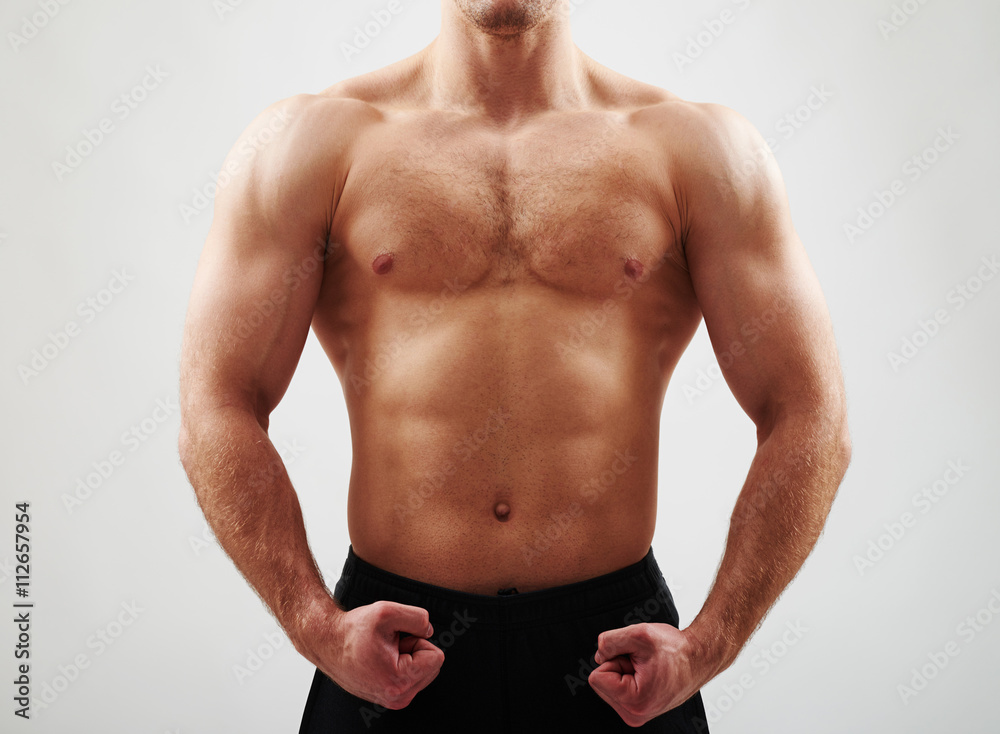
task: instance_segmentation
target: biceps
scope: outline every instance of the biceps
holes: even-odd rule
[[[821,289],[805,251],[789,222],[748,235],[743,245],[702,258],[692,273],[709,334],[721,368],[739,404],[759,426],[783,411],[820,410],[835,395],[839,369],[829,316]]]
[[[224,222],[212,230],[200,260],[188,312],[182,360],[182,390],[197,394],[200,400],[219,404],[242,403],[254,408],[259,415],[267,415],[280,400],[288,386],[306,340],[321,281],[325,251],[322,241],[286,243],[269,234],[243,234]]]

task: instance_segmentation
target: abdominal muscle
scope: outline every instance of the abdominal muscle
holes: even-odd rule
[[[424,582],[468,592],[492,594],[510,586],[525,591],[566,584],[607,573],[641,560],[650,547],[655,523],[659,417],[667,378],[690,335],[671,345],[668,334],[641,323],[640,311],[621,305],[584,338],[571,341],[571,326],[582,324],[594,308],[539,285],[517,284],[498,292],[498,286],[474,285],[446,300],[433,318],[420,320],[399,340],[404,314],[413,312],[398,299],[374,297],[363,329],[352,328],[351,347],[339,368],[351,421],[354,455],[348,504],[349,537],[359,557],[385,570]]]

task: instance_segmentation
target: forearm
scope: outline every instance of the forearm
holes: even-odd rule
[[[778,597],[795,576],[818,540],[849,460],[850,449],[843,421],[813,416],[800,416],[779,422],[759,446],[733,513],[724,556],[711,591],[701,611],[687,630],[702,644],[706,660],[716,675],[731,664]]]
[[[231,406],[185,417],[180,440],[181,458],[200,505],[219,543],[298,648],[297,636],[311,616],[336,611],[336,604],[325,585],[308,546],[300,505],[282,461],[265,431],[252,412]]]

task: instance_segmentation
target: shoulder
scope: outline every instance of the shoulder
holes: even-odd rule
[[[682,249],[693,273],[696,252],[725,243],[723,250],[731,255],[738,249],[758,252],[791,239],[790,215],[784,182],[770,146],[747,118],[725,105],[691,102],[677,98],[641,108],[632,115],[633,125],[645,139],[645,146],[661,167],[663,185],[662,194],[675,218],[675,231],[682,232]]]
[[[219,176],[230,184],[219,189],[222,204],[231,199],[235,204],[253,201],[264,207],[269,202],[282,207],[293,205],[294,198],[301,197],[306,202],[329,200],[333,189],[346,178],[355,142],[365,129],[379,118],[378,111],[363,102],[349,97],[326,94],[300,94],[276,102],[259,113],[242,132],[228,154]]]
[[[649,134],[658,138],[674,164],[682,164],[685,169],[701,169],[713,171],[722,175],[743,173],[758,165],[764,160],[772,158],[766,142],[752,123],[734,109],[718,104],[689,102],[678,97],[639,109],[633,116],[635,122]]]
[[[626,114],[634,131],[645,138],[650,148],[663,155],[663,162],[673,173],[687,176],[712,175],[737,180],[753,180],[756,174],[768,174],[767,168],[773,163],[773,157],[766,142],[756,129],[743,115],[721,104],[691,102],[665,89],[629,78],[588,59],[592,86],[600,103]]]
[[[244,130],[229,153],[222,171],[233,184],[221,199],[242,206],[249,202],[258,207],[286,209],[331,201],[344,186],[356,152],[362,149],[364,135],[389,117],[400,88],[406,88],[405,80],[414,76],[417,65],[410,59],[376,71],[344,80],[316,94],[297,94],[273,103],[257,115]]]
[[[253,154],[259,164],[276,164],[288,159],[303,164],[314,157],[347,152],[351,144],[364,127],[378,118],[378,111],[361,101],[344,96],[300,94],[276,102],[265,109],[243,131],[233,151],[245,156]]]
[[[739,113],[728,107],[717,104],[689,102],[678,98],[644,108],[633,115],[634,124],[648,137],[649,145],[661,154],[663,164],[672,188],[684,198],[690,216],[699,211],[726,211],[733,215],[758,207],[779,204],[783,197],[784,187],[778,165],[768,144],[752,123]]]

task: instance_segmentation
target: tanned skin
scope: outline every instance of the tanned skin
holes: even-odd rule
[[[594,62],[572,43],[565,0],[442,0],[442,32],[425,50],[387,68],[275,104],[251,125],[231,155],[241,169],[216,197],[214,219],[197,271],[185,329],[181,370],[182,424],[179,453],[205,515],[221,545],[281,624],[298,651],[347,691],[387,708],[403,708],[447,665],[424,610],[384,601],[345,612],[327,589],[309,550],[298,499],[268,434],[269,416],[286,392],[311,325],[343,386],[354,448],[347,512],[351,544],[361,558],[383,569],[432,584],[486,595],[508,586],[524,592],[588,579],[640,561],[651,545],[655,526],[660,414],[668,380],[703,317],[731,392],[757,427],[758,448],[734,510],[724,557],[705,605],[689,627],[642,623],[600,634],[591,686],[632,726],[681,704],[729,665],[804,562],[820,534],[851,455],[844,390],[831,323],[819,284],[792,223],[781,175],[763,139],[744,118],[724,107],[689,103],[663,90],[625,78]],[[543,551],[537,540],[575,505],[579,511]],[[616,466],[612,490],[594,481]],[[258,151],[249,162],[239,154],[250,141]]]

